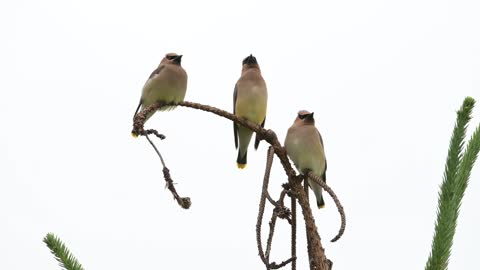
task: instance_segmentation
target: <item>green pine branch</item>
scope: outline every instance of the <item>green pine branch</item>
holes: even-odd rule
[[[466,97],[462,106],[457,113],[457,118],[450,144],[442,183],[440,188],[437,213],[437,217],[431,252],[425,268],[427,270],[447,270],[452,245],[461,204],[468,183],[472,168],[480,150],[480,125],[477,127],[464,151],[466,131],[475,102],[474,98]]]
[[[43,240],[43,241],[48,247],[54,255],[60,266],[67,270],[85,270],[82,266],[68,249],[62,242],[60,239],[51,233],[48,233]]]

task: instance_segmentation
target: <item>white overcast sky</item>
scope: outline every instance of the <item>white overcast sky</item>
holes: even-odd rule
[[[263,269],[256,247],[255,230],[267,145],[264,141],[257,152],[250,148],[248,168],[242,171],[237,169],[231,122],[213,115],[185,108],[155,115],[146,125],[165,133],[167,140],[157,143],[165,158],[180,194],[193,198],[191,210],[180,209],[164,186],[160,163],[145,138],[133,139],[130,135],[132,118],[145,80],[167,51],[183,54],[183,65],[189,76],[186,100],[203,103],[231,111],[233,87],[240,74],[242,59],[251,53],[257,57],[268,86],[269,98],[266,127],[275,130],[282,142],[299,109],[314,110],[319,130],[323,134],[328,162],[328,182],[342,200],[347,216],[347,227],[344,237],[337,243],[328,242],[338,231],[339,218],[331,198],[326,199],[327,209],[313,211],[327,255],[334,263],[334,269],[423,269],[428,256],[433,232],[438,190],[457,109],[467,95],[480,99],[480,1],[409,0],[399,1],[139,1],[10,1],[1,3],[2,42],[0,107],[0,269],[60,269],[41,239],[49,232],[57,233],[87,269]],[[480,167],[476,164],[463,203],[451,259],[450,269],[479,269],[478,254],[480,219]],[[277,228],[272,257],[276,261],[287,259],[290,247],[288,228],[282,220]],[[277,160],[272,171],[271,191],[276,198],[286,175]],[[299,269],[307,269],[304,227],[299,230]],[[479,124],[480,110],[477,106],[469,131]]]

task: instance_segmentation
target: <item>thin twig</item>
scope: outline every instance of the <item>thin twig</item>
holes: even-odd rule
[[[290,188],[288,184],[284,184],[282,185],[284,189],[285,190],[282,190],[280,197],[278,201],[274,201],[271,197],[267,189],[267,192],[266,197],[270,203],[274,206],[275,211],[279,212],[278,213],[278,217],[282,219],[287,219],[290,225],[291,223],[290,214],[291,214],[290,210],[284,206],[284,198],[285,196],[288,192]]]
[[[189,197],[180,197],[177,192],[174,186],[174,184],[169,172],[169,169],[166,167],[164,167],[162,171],[166,182],[167,182],[167,187],[171,192],[173,194],[174,198],[180,206],[184,209],[189,209],[191,205],[191,201]]]
[[[267,192],[266,197],[271,204],[276,207],[277,205],[277,204],[270,195],[268,191]]]
[[[189,197],[181,197],[177,192],[174,186],[174,183],[169,172],[169,170],[166,166],[162,156],[161,154],[155,145],[150,139],[147,134],[143,135],[145,136],[156,152],[160,159],[163,167],[163,172],[164,178],[166,182],[166,186],[170,191],[179,205],[184,209],[189,209],[191,205],[191,201]]]
[[[154,135],[162,140],[163,140],[167,137],[165,135],[161,134],[159,134],[157,130],[153,129],[147,129],[149,130],[144,130],[142,134],[140,134],[145,136],[150,134],[154,134]]]
[[[145,136],[148,141],[154,149],[159,157],[161,161],[163,168],[166,168],[166,166],[163,158],[161,154],[155,145],[150,139],[146,133]]]
[[[292,194],[291,199],[291,256],[292,258],[296,258],[296,199]],[[296,270],[296,260],[293,260],[291,266],[292,266],[292,270]]]
[[[132,135],[138,135],[145,136],[148,141],[154,149],[161,161],[163,168],[163,172],[164,178],[166,182],[166,186],[170,191],[179,205],[184,209],[189,209],[191,205],[191,201],[189,197],[181,197],[177,192],[174,186],[174,183],[169,172],[169,170],[166,166],[165,162],[160,152],[148,135],[153,134],[162,140],[166,138],[164,135],[153,129],[145,130],[143,128],[144,123],[146,120],[146,116],[149,112],[153,111],[153,107],[149,106],[143,110],[134,117],[134,131],[132,131]]]
[[[267,259],[264,254],[261,239],[261,228],[264,211],[265,210],[266,196],[268,188],[268,184],[270,173],[270,169],[272,164],[274,152],[272,147],[269,147],[267,154],[267,162],[264,177],[260,201],[259,206],[259,210],[257,218],[256,230],[257,246],[260,258],[267,267],[268,268],[269,263]]]
[[[269,268],[272,269],[278,269],[287,265],[287,264],[292,262],[296,260],[296,258],[292,258],[294,257],[287,259],[287,260],[280,263],[281,264],[276,264],[275,262],[271,263],[270,262]]]
[[[281,193],[278,201],[274,204],[275,206],[274,211],[273,209],[271,220],[269,224],[270,229],[269,236],[267,242],[266,253],[265,251],[267,261],[269,261],[270,251],[271,253],[271,247],[273,239],[275,226],[277,217],[282,218],[280,219],[285,219],[290,223],[288,224],[292,224],[291,215],[291,213],[289,209],[284,206],[284,200],[286,193],[287,195],[287,191],[285,188]]]
[[[261,239],[261,228],[263,216],[265,208],[266,199],[268,191],[268,185],[270,174],[272,164],[274,155],[274,151],[273,147],[269,147],[267,154],[267,162],[265,171],[261,197],[259,207],[259,212],[257,218],[256,230],[257,246],[259,253],[260,258],[265,265],[267,269],[278,269],[295,260],[296,258],[293,257],[279,264],[274,262],[270,263],[269,258],[271,246],[275,224],[276,217],[279,216],[279,212],[275,211],[277,208],[274,209],[272,216],[272,220],[270,223],[270,231],[267,245],[265,254],[263,250]],[[277,204],[280,204],[284,197],[283,191]],[[284,209],[283,212],[287,212]]]
[[[267,240],[267,244],[266,248],[265,255],[267,262],[269,262],[270,255],[272,242],[273,240],[274,231],[276,223],[277,216],[276,211],[273,211],[272,214],[271,220],[269,223],[269,235]]]
[[[341,224],[340,229],[338,233],[330,242],[334,242],[340,239],[343,234],[345,230],[346,224],[346,219],[344,209],[335,193],[334,192],[320,177],[316,175],[311,171],[310,170],[307,174],[308,177],[323,188],[327,193],[331,196],[335,203],[341,218]]]

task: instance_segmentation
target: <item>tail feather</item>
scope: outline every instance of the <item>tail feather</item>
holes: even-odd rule
[[[247,151],[242,157],[241,152],[239,148],[237,159],[237,167],[241,169],[244,169],[246,167],[247,161]]]
[[[257,150],[260,142],[260,139],[257,133],[255,136],[255,141],[254,146],[255,150]]]
[[[321,196],[319,201],[317,198],[317,207],[320,209],[325,207],[325,203],[323,199],[323,195],[322,198]]]
[[[321,186],[310,180],[309,183],[310,188],[312,189],[314,193],[316,198],[317,206],[319,209],[325,207],[325,203],[322,194],[322,190]]]

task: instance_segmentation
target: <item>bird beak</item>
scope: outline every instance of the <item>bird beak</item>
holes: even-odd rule
[[[311,120],[315,119],[314,118],[314,112],[313,112],[309,114],[308,114],[306,118],[306,119]]]
[[[178,56],[174,58],[173,62],[177,64],[180,64],[181,62],[182,56],[184,55],[178,55]]]

